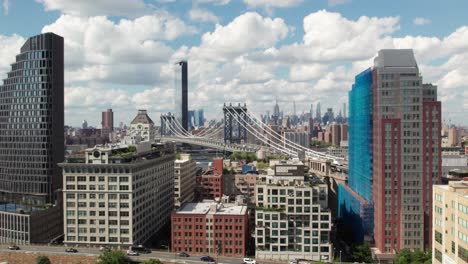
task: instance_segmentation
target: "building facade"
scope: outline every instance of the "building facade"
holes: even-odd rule
[[[433,216],[432,220],[434,224],[432,235],[432,263],[438,264],[439,263],[468,263],[468,181],[460,181],[458,182],[450,182],[449,185],[434,185],[433,190]]]
[[[64,184],[63,188],[64,196],[63,206],[64,210],[64,243],[70,245],[82,244],[91,245],[103,245],[122,246],[143,244],[169,221],[174,202],[173,194],[174,186],[174,146],[157,144],[137,152],[134,148],[123,146],[97,147],[86,150],[85,157],[78,159],[70,159],[60,165],[63,169]]]
[[[288,140],[304,147],[309,148],[310,146],[310,137],[309,133],[305,132],[284,132],[283,137],[284,135],[284,138],[282,144],[284,145],[286,145],[291,144],[286,141]]]
[[[175,71],[175,108],[174,112],[177,121],[181,126],[182,130],[188,131],[189,120],[188,119],[188,61],[181,61],[177,63],[176,62]]]
[[[192,160],[189,154],[181,154],[180,159],[176,159],[174,165],[175,173],[174,171],[175,181],[174,191],[175,203],[175,207],[178,208],[184,203],[193,201],[194,197],[196,178],[196,161]]]
[[[374,212],[374,233],[375,245],[381,252],[392,253],[403,248],[429,250],[431,241],[432,185],[439,182],[441,173],[441,104],[437,99],[437,87],[429,84],[424,84],[412,50],[380,50],[374,62],[374,68],[372,72],[373,116],[373,190]]]
[[[257,198],[256,203],[255,221],[256,259],[284,260],[303,259],[318,261],[331,261],[333,257],[333,247],[330,241],[331,219],[331,213],[328,207],[328,190],[326,184],[313,184],[304,180],[304,165],[298,161],[273,165],[275,169],[269,169],[268,174],[260,181],[256,185]]]
[[[143,141],[154,142],[155,136],[155,130],[154,123],[150,117],[148,115],[146,110],[138,110],[137,116],[133,119],[130,125],[130,129],[129,134],[132,140],[136,142]]]
[[[213,201],[205,201],[198,203],[188,203],[182,206],[177,212],[172,214],[171,218],[172,228],[171,242],[173,252],[186,252],[190,254],[205,255],[213,255],[218,253],[220,256],[241,257],[245,257],[249,235],[248,212],[246,205],[241,205],[220,203]]]
[[[199,185],[201,193],[200,195],[202,199],[216,200],[219,201],[222,197],[224,193],[223,190],[223,159],[214,159],[213,162],[212,169],[208,171],[202,175],[197,177],[197,181]]]
[[[34,215],[41,215],[39,211],[55,210],[53,204],[57,202],[61,195],[59,190],[62,184],[61,171],[57,164],[63,161],[64,155],[64,38],[49,32],[29,38],[24,44],[0,88],[0,217],[0,239],[13,241],[17,243],[48,242],[61,234],[61,209],[57,209],[59,213],[58,217],[48,219],[51,225],[45,225],[40,228],[42,234],[33,234],[37,219]],[[23,235],[15,236],[17,227],[23,230]],[[49,212],[51,216],[58,216],[53,212]]]
[[[101,123],[102,127],[101,131],[101,135],[109,137],[109,134],[113,132],[114,126],[114,120],[113,113],[112,109],[107,109],[106,111],[102,112],[102,119]]]

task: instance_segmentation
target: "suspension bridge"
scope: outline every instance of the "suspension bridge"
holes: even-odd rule
[[[184,129],[181,123],[181,119],[178,115],[174,114],[161,115],[161,141],[170,141],[197,145],[229,152],[246,152],[257,153],[262,150],[268,155],[280,155],[292,158],[298,158],[304,161],[312,160],[321,161],[326,161],[332,164],[342,165],[344,159],[313,150],[288,139],[270,126],[266,124],[252,112],[248,110],[246,105],[239,104],[235,105],[225,103],[223,107],[224,120],[224,124],[216,123],[212,124],[196,133]]]

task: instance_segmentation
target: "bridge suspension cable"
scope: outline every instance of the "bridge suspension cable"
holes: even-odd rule
[[[240,117],[235,112],[233,113],[228,107],[227,109],[227,113],[236,119],[238,123],[239,124],[245,128],[246,130],[264,143],[276,150],[283,153],[288,154],[286,155],[297,157],[297,153],[285,148],[278,144],[273,142],[268,142],[268,139],[262,134],[255,130],[255,128],[248,123],[250,122],[246,122],[247,126],[243,124],[244,123],[240,121]]]

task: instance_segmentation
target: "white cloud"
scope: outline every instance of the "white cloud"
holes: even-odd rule
[[[331,6],[335,6],[344,4],[349,3],[352,1],[350,0],[328,0],[328,5]]]
[[[2,7],[3,7],[3,11],[4,15],[8,15],[9,14],[9,10],[10,6],[9,0],[3,0]]]
[[[431,20],[427,18],[421,17],[416,17],[413,21],[414,24],[417,25],[426,25],[431,23]]]
[[[289,76],[290,80],[295,81],[308,81],[316,79],[324,75],[325,75],[326,72],[328,68],[326,65],[320,64],[307,64],[301,65],[295,64],[290,67],[289,72]]]
[[[100,15],[123,16],[136,16],[148,13],[152,8],[143,1],[145,0],[78,0],[35,0],[44,5],[45,10],[58,10],[64,13],[76,16],[93,16]]]
[[[213,13],[206,9],[198,8],[194,8],[189,11],[189,17],[192,21],[207,22],[217,23],[219,22],[219,18]]]
[[[231,0],[194,0],[196,4],[207,4],[222,5],[226,5],[231,2],[229,1]]]
[[[10,36],[5,36],[0,34],[0,80],[6,78],[6,73],[11,70],[11,63],[15,62],[15,58],[16,54],[18,54],[21,47],[24,44],[25,40],[24,38],[15,34]]]
[[[196,57],[203,57],[218,60],[232,59],[246,52],[260,48],[267,48],[273,46],[278,41],[285,38],[288,34],[289,30],[283,19],[278,18],[272,19],[263,17],[257,13],[253,12],[247,12],[235,18],[232,22],[225,26],[217,24],[214,31],[205,33],[202,37],[202,42],[200,47],[192,47],[191,54]]]
[[[304,1],[302,0],[244,0],[244,3],[248,5],[250,7],[271,8],[286,8],[296,6],[302,3]]]

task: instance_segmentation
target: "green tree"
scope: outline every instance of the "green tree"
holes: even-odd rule
[[[180,153],[176,153],[176,159],[180,160],[181,158],[181,154]]]
[[[429,264],[431,263],[432,255],[431,251],[425,252],[422,251],[418,249],[411,251],[408,249],[404,249],[399,252],[395,258],[394,263],[397,264]]]
[[[136,146],[128,146],[128,152],[136,152],[137,150]]]
[[[49,264],[51,263],[49,258],[46,256],[38,256],[36,259],[36,263],[39,264]]]
[[[353,247],[351,258],[352,256],[353,261],[358,262],[372,263],[372,256],[370,246],[368,242],[366,242],[364,243]]]
[[[145,260],[142,262],[140,263],[143,264],[161,264],[161,261],[158,259],[149,259]]]
[[[125,253],[119,250],[113,250],[115,251],[110,251],[102,253],[98,258],[96,264],[128,264],[131,262],[128,258],[125,254]]]

